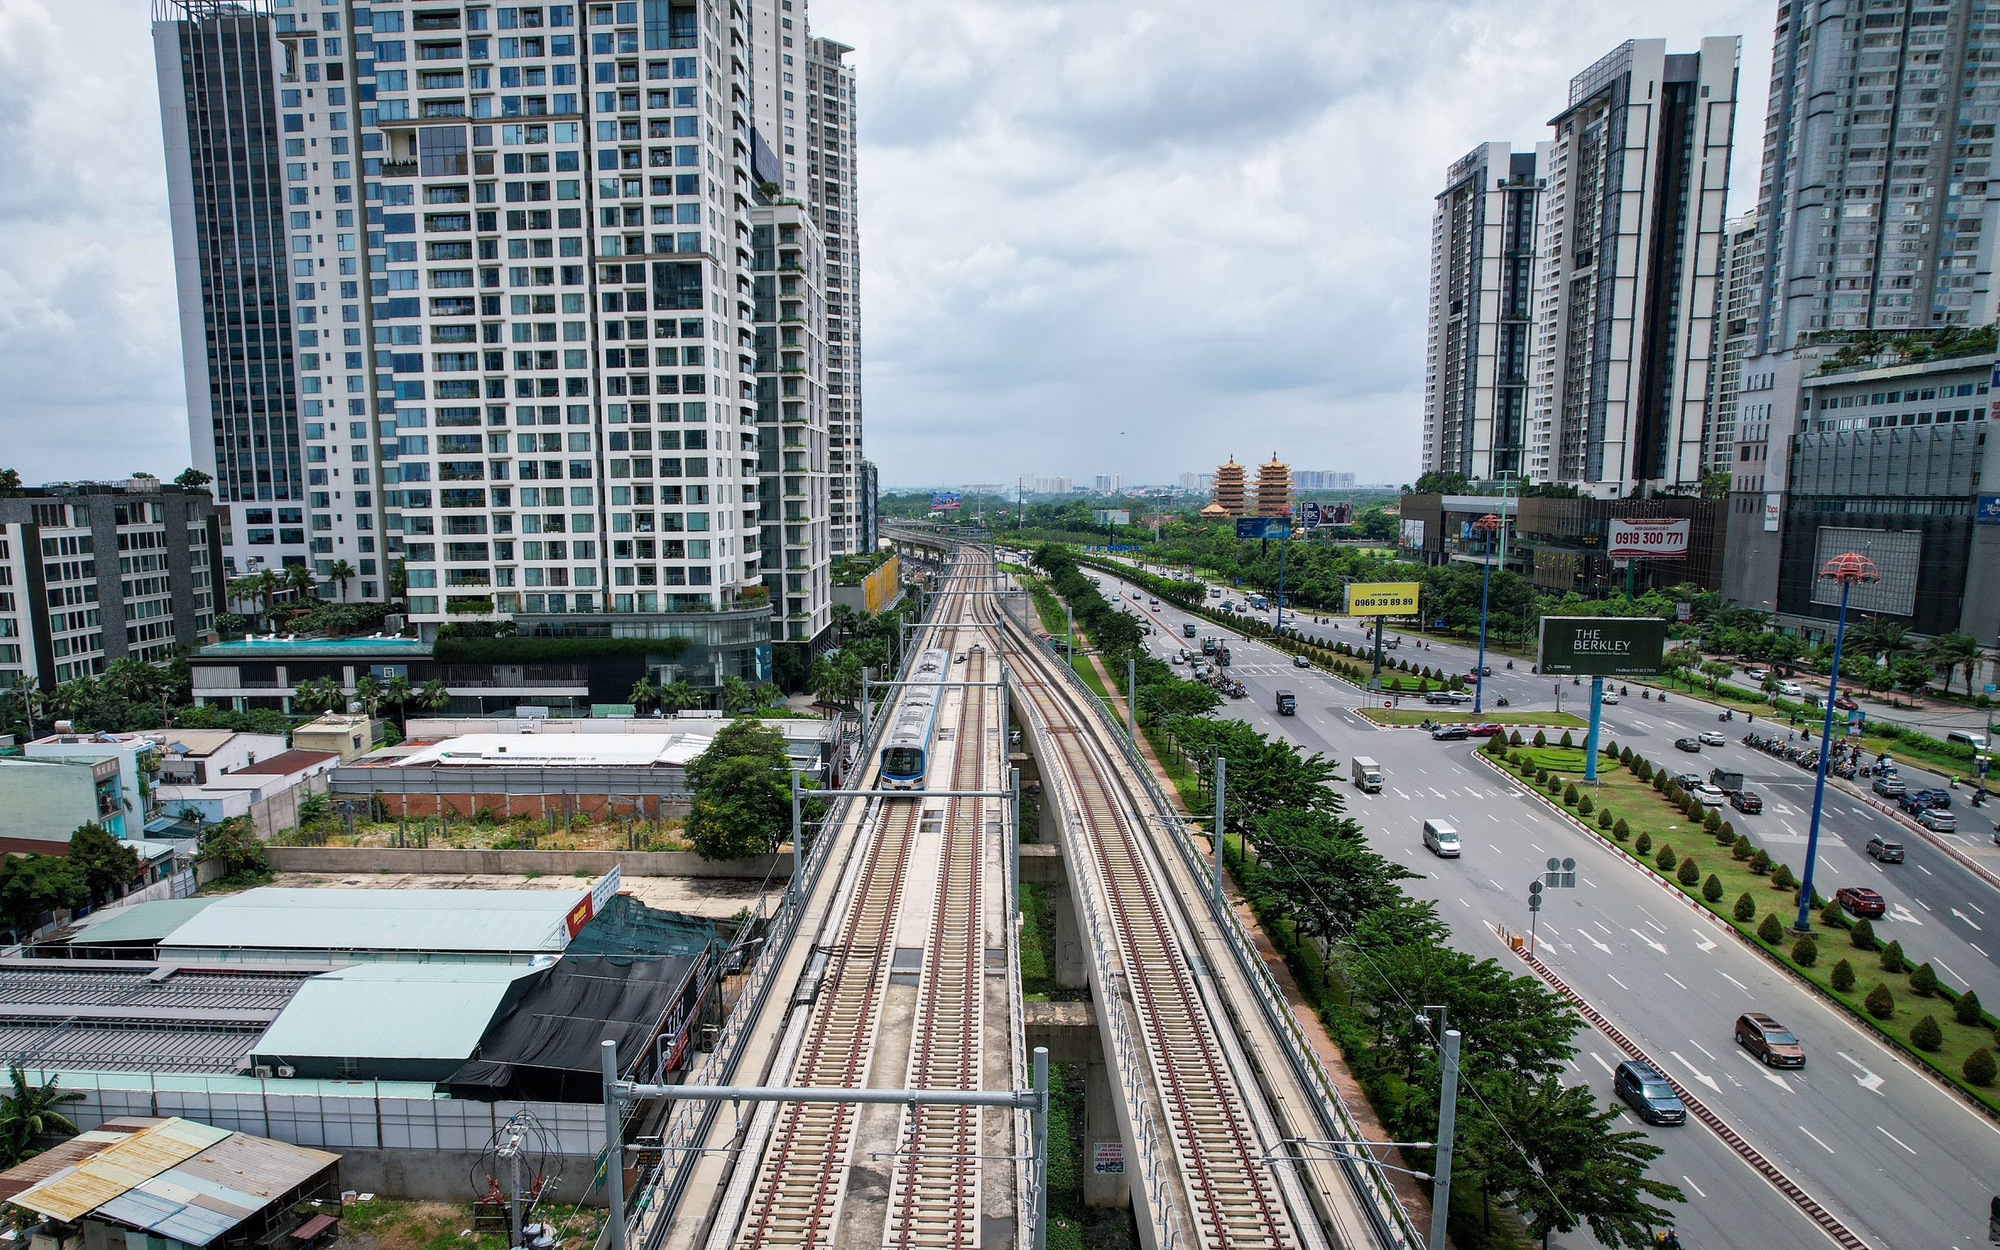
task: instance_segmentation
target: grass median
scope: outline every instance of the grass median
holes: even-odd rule
[[[1920,949],[1904,951],[1832,909],[1816,911],[1811,950],[1788,928],[1798,917],[1797,868],[1773,857],[1743,832],[1757,819],[1710,808],[1693,817],[1650,778],[1661,775],[1661,766],[1634,755],[1630,765],[1609,754],[1601,758],[1595,787],[1583,784],[1583,750],[1525,745],[1511,750],[1501,765],[1627,853],[1651,867],[1689,899],[1733,927],[1765,954],[1996,1114],[2000,1112],[1990,1058],[1995,1042],[1995,1018],[1982,1009],[1969,1024],[1958,1019],[1958,995],[1936,981]],[[1972,1058],[1981,1049],[1989,1054],[1985,1064]],[[1676,773],[1676,762],[1668,762],[1664,775]],[[1851,976],[1837,971],[1844,960]]]
[[[1356,710],[1358,715],[1376,724],[1386,726],[1416,726],[1427,722],[1450,724],[1472,724],[1483,723],[1513,726],[1576,729],[1588,728],[1586,720],[1567,713],[1543,712],[1493,712],[1478,714],[1467,712],[1434,709],[1424,710],[1362,707]]]

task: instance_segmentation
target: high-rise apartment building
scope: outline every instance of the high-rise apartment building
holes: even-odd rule
[[[1757,215],[1752,211],[1729,221],[1725,226],[1715,334],[1720,346],[1714,354],[1707,430],[1704,439],[1710,472],[1731,472],[1738,452],[1736,432],[1743,362],[1755,354],[1760,317],[1761,265]]]
[[[26,489],[0,500],[0,690],[36,685],[44,689],[104,672],[110,662],[126,658],[164,662],[179,649],[214,640],[217,606],[223,592],[220,515],[210,495],[144,478],[114,483],[71,483]]]
[[[767,589],[788,638],[824,615],[822,582],[792,559],[818,560],[832,540],[785,528],[792,504],[826,524],[825,460],[788,476],[788,466],[826,456],[824,318],[804,310],[830,277],[807,213],[788,211],[780,166],[754,117],[766,93],[788,89],[787,34],[755,39],[749,14],[698,0],[620,0],[498,5],[451,0],[156,0],[155,18],[197,464],[215,473],[231,558],[355,565],[360,598],[406,594],[413,622],[429,634],[447,621],[512,616],[524,628],[672,634],[675,613],[722,611],[760,619]],[[788,269],[786,231],[799,243]]]
[[[1553,119],[1555,138],[1537,153],[1545,181],[1536,285],[1537,334],[1531,464],[1546,462],[1547,480],[1570,483],[1600,498],[1697,481],[1701,473],[1737,69],[1737,39],[1705,38],[1698,53],[1668,54],[1664,40],[1630,40],[1571,81],[1568,107]]]
[[[826,327],[830,500],[830,537],[837,555],[873,550],[873,539],[863,526],[861,466],[863,462],[862,333],[860,294],[860,259],[855,178],[858,147],[855,74],[844,58],[853,48],[826,38],[812,37],[804,74],[807,154],[806,199],[826,248]]]
[[[1990,179],[1995,126],[2000,120],[2000,81],[1989,66],[2000,54],[2000,11],[1973,0],[1862,4],[1861,0],[1782,0],[1778,9],[1758,215],[1765,232],[1761,351],[1786,352],[1817,331],[1914,330],[1993,322],[1996,311],[1993,283],[2000,182]]]
[[[1485,480],[1525,475],[1537,209],[1541,193],[1534,152],[1510,152],[1508,143],[1484,143],[1451,166],[1433,215],[1423,469]]]

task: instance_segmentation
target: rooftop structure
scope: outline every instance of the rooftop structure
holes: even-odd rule
[[[263,887],[219,900],[174,930],[162,943],[159,957],[167,961],[220,963],[263,962],[342,964],[374,961],[523,963],[559,954],[569,942],[569,916],[588,895],[585,891],[407,890],[330,890]]]
[[[358,964],[306,980],[250,1053],[252,1065],[284,1077],[438,1080],[448,1076],[473,1054],[494,1020],[525,994],[542,968],[521,965]]]
[[[191,1247],[205,1246],[250,1223],[262,1234],[278,1221],[303,1221],[287,1211],[296,1199],[335,1196],[339,1156],[173,1117],[107,1142],[76,1164],[13,1195],[11,1203],[63,1224],[98,1223],[114,1236],[126,1230],[126,1240],[165,1241]],[[85,1244],[107,1244],[86,1234]]]
[[[78,1070],[222,1073],[240,1071],[246,1055],[308,975],[308,971],[258,969],[222,974],[191,972],[152,964],[35,960],[0,964],[0,1058],[27,1068]]]
[[[708,747],[713,740],[712,734],[670,733],[605,735],[480,733],[455,737],[427,745],[403,755],[384,754],[378,762],[393,767],[458,767],[481,766],[557,767],[599,766],[629,768],[684,766]]]
[[[1212,489],[1212,506],[1221,508],[1226,516],[1246,516],[1245,477],[1244,468],[1232,459],[1217,468]]]

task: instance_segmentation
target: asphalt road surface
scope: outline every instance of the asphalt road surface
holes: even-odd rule
[[[1506,949],[1495,928],[1526,931],[1526,889],[1550,856],[1574,857],[1581,873],[1577,890],[1551,892],[1539,926],[1540,953],[1557,973],[1873,1246],[1970,1248],[1985,1243],[1987,1202],[2000,1188],[2000,1127],[1958,1100],[1730,935],[1475,759],[1472,743],[1434,743],[1420,730],[1378,730],[1353,714],[1363,694],[1258,642],[1232,642],[1232,671],[1251,691],[1221,710],[1341,760],[1366,753],[1384,766],[1386,790],[1372,797],[1341,787],[1377,850],[1425,875],[1411,892],[1437,901],[1461,948],[1527,970]],[[1949,966],[1955,983],[2000,987],[2000,972],[1972,943],[1999,904],[1975,877],[1898,831],[1910,860],[1883,870],[1859,855],[1866,821],[1892,822],[1832,793],[1839,836],[1823,839],[1823,894],[1841,881],[1873,883],[1891,897],[1892,914],[1880,931]],[[1700,1125],[1646,1129],[1667,1151],[1654,1168],[1689,1194],[1678,1226],[1688,1246],[1807,1246],[1826,1242],[1805,1217]],[[1737,821],[1800,859],[1803,845],[1776,840],[1803,834],[1803,813],[1786,768],[1809,785],[1811,775],[1734,745],[1700,756],[1741,767],[1770,802],[1767,817]],[[1697,702],[1674,699],[1606,709],[1607,735],[1664,763],[1678,759],[1671,740],[1701,727]],[[1810,1056],[1804,1071],[1768,1071],[1732,1043],[1732,1024],[1739,1012],[1770,1011],[1800,1035]],[[1573,1075],[1612,1105],[1610,1071],[1619,1057],[1607,1041],[1586,1031]],[[1421,821],[1442,817],[1459,827],[1467,850],[1458,861],[1435,860],[1419,843]],[[1159,627],[1148,641],[1163,655],[1186,645],[1178,611],[1124,599]],[[1518,709],[1536,684],[1550,707],[1550,683],[1522,676],[1495,679]],[[1273,696],[1282,687],[1298,694],[1299,715],[1276,717]],[[1431,663],[1451,669],[1453,650],[1439,646]],[[1947,925],[1948,896],[1970,917]],[[1562,1245],[1589,1246],[1588,1234],[1571,1234]]]

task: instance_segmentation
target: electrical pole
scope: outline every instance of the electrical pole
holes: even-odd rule
[[[1462,1036],[1457,1029],[1445,1029],[1442,1036],[1441,1082],[1438,1114],[1439,1120],[1433,1178],[1432,1213],[1429,1246],[1437,1250],[1444,1250],[1448,1243],[1446,1235],[1451,1193],[1456,1101]]]
[[[1213,843],[1214,859],[1214,873],[1213,888],[1218,917],[1225,913],[1224,871],[1224,834],[1226,771],[1226,758],[1218,755],[1215,762],[1215,796],[1216,800]]]

